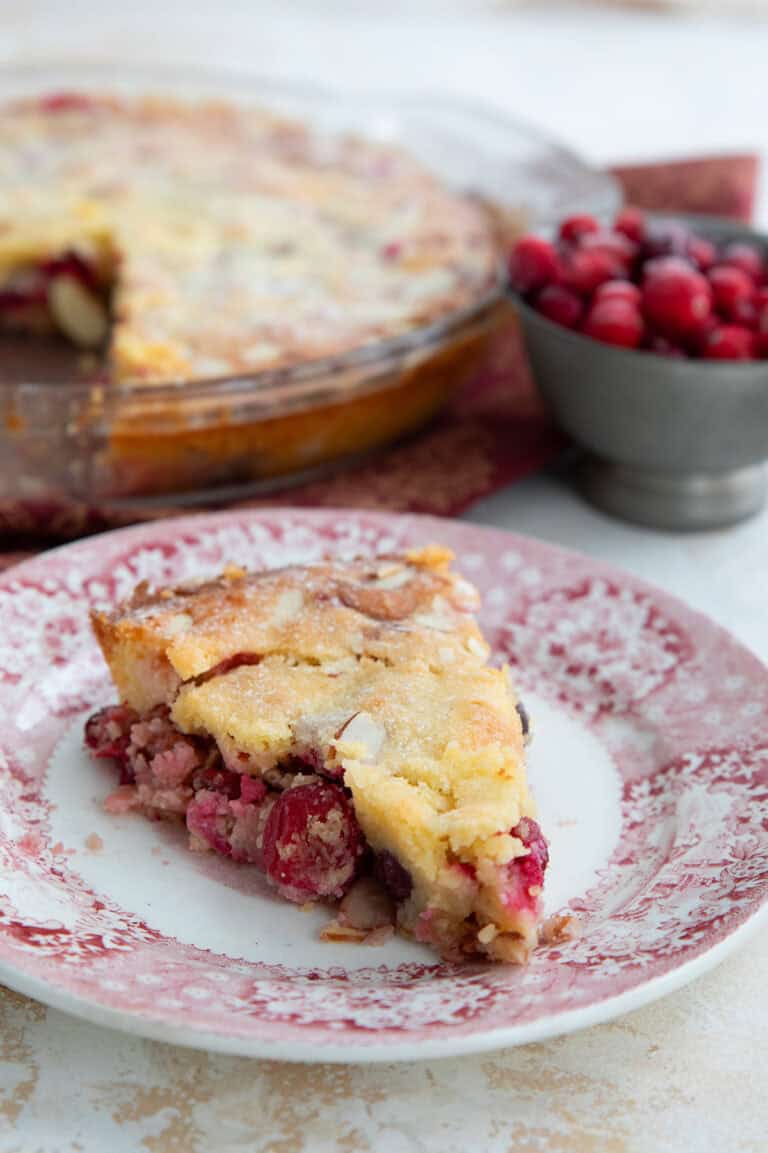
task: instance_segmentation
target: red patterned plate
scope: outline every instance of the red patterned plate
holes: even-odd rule
[[[226,513],[140,526],[68,546],[7,571],[0,584],[0,975],[11,987],[88,1019],[158,1039],[242,1054],[308,1060],[411,1059],[518,1044],[594,1024],[665,994],[715,964],[764,917],[768,892],[768,671],[727,633],[658,590],[579,555],[504,533],[446,520],[359,512],[276,510]],[[113,694],[87,622],[88,607],[124,596],[138,580],[173,581],[214,572],[229,560],[259,566],[393,548],[434,539],[455,548],[460,566],[485,594],[482,622],[499,658],[510,661],[536,724],[530,771],[553,853],[547,893],[549,911],[576,913],[581,930],[577,939],[540,948],[526,968],[443,965],[419,945],[398,939],[376,949],[317,940],[325,911],[303,912],[272,897],[256,870],[186,852],[179,829],[104,813],[99,803],[113,785],[109,768],[90,762],[81,749],[81,719]]]

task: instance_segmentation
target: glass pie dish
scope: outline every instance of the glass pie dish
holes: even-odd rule
[[[86,380],[77,372],[74,356],[27,339],[4,339],[0,351],[0,502],[63,501],[94,508],[209,503],[279,486],[385,446],[426,424],[482,364],[485,353],[509,315],[501,268],[502,239],[523,227],[548,224],[569,211],[612,212],[619,198],[613,181],[532,130],[493,113],[440,100],[350,96],[258,80],[166,70],[155,72],[106,64],[43,64],[5,71],[0,81],[0,101],[60,91],[126,94],[151,93],[185,99],[214,98],[238,105],[258,106],[299,119],[321,133],[350,133],[406,149],[451,188],[479,197],[493,214],[500,238],[498,275],[471,303],[435,321],[342,352],[283,367],[212,378],[133,383]]]

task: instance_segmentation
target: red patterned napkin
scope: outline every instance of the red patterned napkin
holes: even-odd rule
[[[747,222],[752,219],[759,172],[759,161],[755,155],[734,155],[710,158],[697,158],[661,163],[619,166],[612,170],[622,185],[627,202],[650,211],[716,215]]]
[[[496,344],[487,363],[479,367],[477,375],[436,423],[417,437],[352,470],[341,470],[329,477],[267,497],[240,503],[249,506],[277,505],[354,506],[455,516],[480,498],[540,468],[557,454],[564,442],[541,403],[533,385],[517,331],[513,326]],[[731,156],[619,167],[613,170],[623,185],[628,202],[656,211],[697,212],[749,220],[753,209],[759,162],[752,156]],[[185,510],[170,506],[150,511],[123,509],[119,514],[49,502],[0,504],[0,536],[6,543],[6,551],[0,551],[0,569],[23,558],[20,548],[35,551],[46,544],[142,519],[176,514]]]

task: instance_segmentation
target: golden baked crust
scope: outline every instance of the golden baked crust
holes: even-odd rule
[[[109,614],[94,614],[94,627],[124,703],[141,713],[158,705],[170,705],[170,719],[181,733],[214,741],[228,770],[280,783],[284,765],[318,766],[323,776],[344,783],[368,847],[394,861],[410,877],[410,891],[397,910],[400,926],[448,953],[471,952],[513,960],[535,940],[539,894],[510,900],[508,878],[511,863],[529,851],[520,831],[534,812],[526,781],[523,729],[507,670],[488,666],[489,650],[471,614],[478,604],[477,591],[449,568],[451,553],[435,546],[403,554],[349,562],[333,561],[257,573],[231,569],[213,582],[152,592],[141,586],[130,603]]]
[[[474,588],[449,570],[451,553],[435,547],[411,552],[402,557],[383,557],[346,563],[332,561],[253,573],[232,566],[214,581],[151,591],[140,585],[130,602],[111,613],[94,613],[93,626],[123,700],[140,711],[171,700],[180,683],[198,677],[239,654],[282,654],[302,661],[329,662],[366,656],[392,661],[417,656],[439,665],[463,649],[479,664],[487,658],[488,648],[471,614],[479,602]]]
[[[0,108],[0,288],[17,285],[29,267],[75,250],[105,278],[116,278],[111,352],[112,376],[121,381],[209,378],[283,367],[345,351],[429,323],[476,302],[495,281],[497,252],[493,230],[482,208],[453,193],[400,150],[351,137],[328,138],[268,112],[220,103],[187,104],[155,97],[132,101],[90,96],[19,103]],[[69,313],[78,304],[64,301]]]

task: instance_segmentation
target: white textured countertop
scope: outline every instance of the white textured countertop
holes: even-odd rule
[[[764,1153],[768,1148],[768,1000],[768,935],[764,932],[744,951],[692,986],[612,1024],[525,1049],[427,1064],[360,1068],[293,1066],[194,1053],[101,1030],[6,992],[0,992],[0,1153],[236,1153],[727,1153]],[[253,2],[165,4],[15,3],[0,0],[0,62],[71,52],[139,60],[196,63],[347,86],[447,91],[479,99],[538,122],[599,160],[730,149],[768,150],[764,60],[768,26],[743,18],[727,26],[712,18],[696,22],[653,14],[502,12],[476,2],[464,16],[461,4],[397,4],[398,21],[377,15],[387,5]],[[716,618],[763,658],[768,660],[768,515],[727,532],[686,536],[639,531],[587,510],[555,474],[525,481],[476,507],[471,518],[568,545],[635,571]]]

